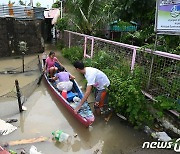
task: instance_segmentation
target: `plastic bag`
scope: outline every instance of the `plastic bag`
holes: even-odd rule
[[[32,145],[30,149],[30,154],[42,154],[42,152],[40,152],[42,151],[38,152],[36,147]]]
[[[0,119],[0,135],[7,135],[11,133],[15,130],[18,128],[16,127],[11,124],[7,123],[4,121]]]

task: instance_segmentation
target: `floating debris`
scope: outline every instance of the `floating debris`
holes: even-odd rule
[[[16,154],[18,153],[12,150],[9,150],[10,154]]]
[[[93,126],[89,126],[88,128],[90,132],[91,131],[93,130]]]
[[[128,119],[122,115],[118,113],[116,115],[120,118],[126,121]]]
[[[157,132],[155,133],[159,141],[167,142],[171,140],[173,140],[165,133],[167,132]]]
[[[16,119],[9,119],[5,122],[8,123],[13,123],[19,121]]]
[[[78,135],[79,134],[74,134],[75,139]]]
[[[102,154],[102,149],[104,145],[104,141],[100,140],[99,141],[92,149],[93,150],[93,154]]]
[[[56,141],[62,142],[69,143],[71,142],[72,138],[69,134],[66,133],[61,130],[56,130],[58,131],[53,131],[52,134]]]
[[[26,154],[26,151],[23,149],[22,149],[20,154]]]
[[[17,129],[18,128],[9,123],[7,123],[3,120],[0,119],[0,134],[3,135],[7,135],[11,133]]]
[[[147,126],[145,126],[144,131],[148,134],[149,134],[154,138],[159,140],[160,141],[167,142],[171,140],[173,140],[165,133],[167,132],[156,132],[152,130],[152,129]]]
[[[5,143],[4,147],[5,145],[5,147],[12,146],[20,145],[29,144],[41,142],[47,141],[50,139],[46,137],[37,137],[39,138],[25,139],[13,141],[8,142],[10,143]]]
[[[32,145],[29,152],[31,153],[29,154],[42,154],[42,152],[40,152],[42,151],[38,152],[36,147],[33,145]]]
[[[22,105],[22,109],[23,111],[27,111],[27,107],[23,106]]]

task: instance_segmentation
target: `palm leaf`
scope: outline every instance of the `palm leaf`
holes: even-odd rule
[[[88,32],[88,31],[91,32],[92,30],[92,28],[90,27],[92,27],[90,23],[83,12],[81,8],[79,8],[84,21],[84,23],[82,24],[84,28],[84,30]]]
[[[88,8],[88,19],[90,19],[90,17],[93,7],[95,0],[92,0],[90,3],[89,7]]]
[[[85,15],[81,8],[79,6],[79,9],[83,18],[86,23],[88,23],[88,20]]]
[[[79,27],[81,26],[77,26],[79,25],[71,19],[70,20],[82,33],[83,30]]]

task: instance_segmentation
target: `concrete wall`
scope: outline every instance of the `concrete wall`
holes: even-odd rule
[[[17,55],[21,55],[21,51],[19,49],[19,42],[22,41],[26,42],[27,44],[28,50],[24,53],[28,54],[31,54],[36,53],[43,52],[44,48],[44,41],[43,37],[44,25],[44,20],[17,20],[13,18],[0,18],[0,57],[11,56]]]

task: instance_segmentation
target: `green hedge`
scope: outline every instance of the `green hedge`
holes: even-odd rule
[[[100,51],[94,55],[93,59],[85,59],[84,62],[86,66],[90,66],[95,67],[101,70],[107,75],[110,80],[111,84],[109,91],[109,102],[110,106],[114,108],[116,112],[121,114],[128,118],[129,122],[136,126],[136,127],[140,127],[146,125],[151,125],[154,119],[150,112],[148,110],[147,106],[147,102],[144,96],[141,91],[141,77],[143,73],[143,69],[139,68],[135,68],[134,73],[131,73],[130,68],[129,62],[123,58],[114,55],[110,55],[105,51]]]
[[[70,48],[65,48],[62,50],[62,54],[65,58],[69,59],[72,63],[78,60],[82,60],[83,58],[83,49],[79,47],[75,47],[77,46]]]

